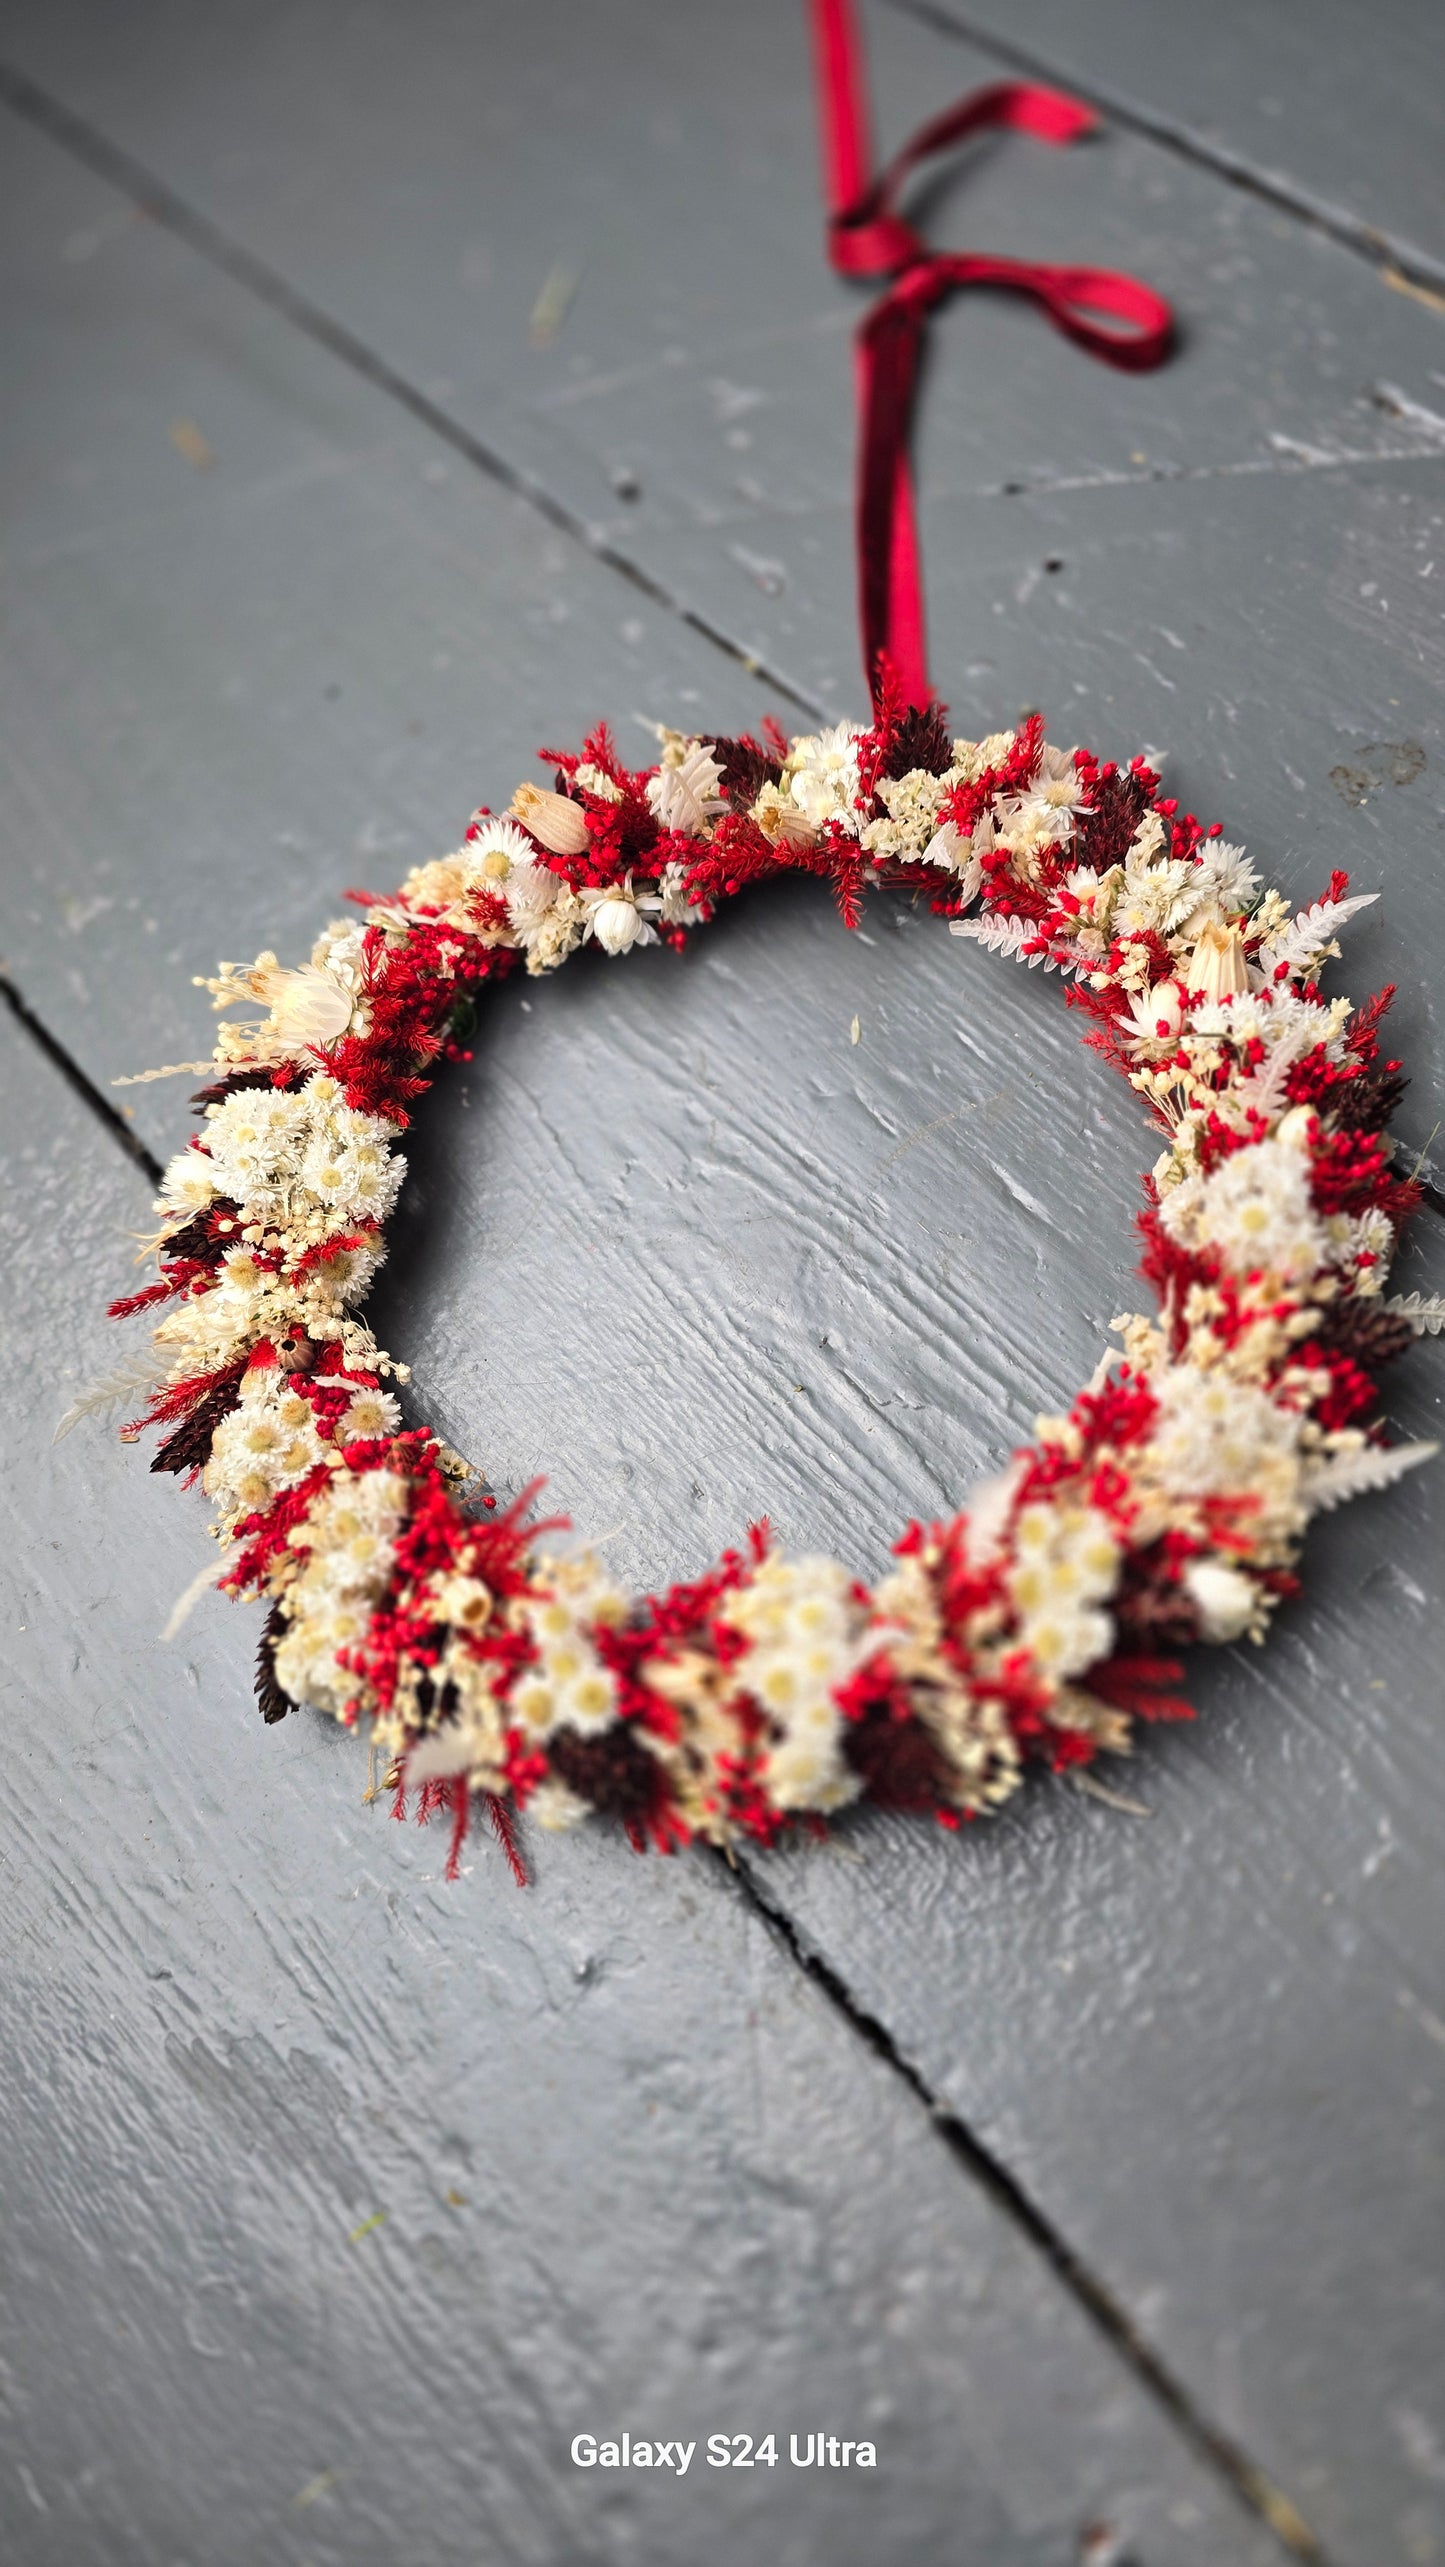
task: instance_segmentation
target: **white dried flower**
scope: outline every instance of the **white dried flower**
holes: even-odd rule
[[[1064,751],[1046,742],[1041,751],[1038,768],[1028,790],[1032,797],[1047,804],[1057,813],[1072,815],[1085,807],[1083,789],[1077,774],[1074,751]]]
[[[485,1582],[467,1573],[453,1570],[436,1576],[431,1581],[431,1601],[438,1618],[460,1629],[474,1633],[483,1630],[491,1619],[494,1611],[494,1597]]]
[[[810,829],[817,832],[832,820],[858,835],[864,823],[857,807],[860,790],[858,744],[863,735],[857,725],[843,723],[815,735],[803,735],[792,742],[783,771],[783,785]]]
[[[948,865],[952,854],[931,851],[929,841],[939,842],[946,834],[938,829],[938,815],[951,779],[917,768],[898,778],[882,778],[875,789],[889,817],[869,822],[862,832],[862,843],[877,862],[920,859]],[[967,861],[968,841],[960,839],[963,861]]]
[[[1020,1510],[1012,1535],[1014,1558],[1008,1578],[1023,1645],[1051,1679],[1063,1682],[1110,1653],[1114,1628],[1111,1616],[1100,1609],[1112,1594],[1119,1575],[1120,1547],[1107,1519],[1094,1507],[1034,1502]]]
[[[963,834],[952,821],[946,821],[935,831],[921,851],[921,861],[963,876],[976,866],[981,877],[982,869],[980,859],[984,849],[977,845],[975,837]]]
[[[662,829],[699,837],[707,835],[710,822],[728,808],[720,789],[722,770],[708,745],[674,734],[665,734],[662,760],[657,773],[647,782],[647,802]]]
[[[1197,1240],[1216,1250],[1231,1271],[1241,1274],[1264,1270],[1286,1281],[1303,1281],[1328,1261],[1330,1243],[1311,1201],[1308,1157],[1289,1141],[1275,1136],[1235,1151],[1202,1180],[1193,1202],[1193,1232]]]
[[[768,1716],[773,1739],[763,1765],[768,1792],[779,1807],[837,1808],[856,1797],[862,1786],[842,1754],[842,1721],[835,1690],[886,1643],[886,1635],[870,1625],[840,1564],[824,1559],[786,1560],[772,1553],[727,1603],[727,1620],[749,1640],[749,1650],[737,1669],[737,1680]]]
[[[205,1209],[220,1190],[211,1160],[196,1148],[188,1147],[171,1161],[163,1177],[159,1208],[189,1214]]]
[[[1207,841],[1195,860],[1195,880],[1202,910],[1208,904],[1226,918],[1247,914],[1258,894],[1259,878],[1244,849],[1219,839]]]
[[[601,768],[590,761],[579,762],[574,771],[574,782],[597,799],[618,804],[623,798],[622,788]]]
[[[1123,1020],[1124,1030],[1136,1044],[1155,1044],[1164,1046],[1177,1041],[1182,1021],[1182,1003],[1177,985],[1171,980],[1148,987],[1132,995],[1128,1017]]]
[[[467,888],[509,893],[515,869],[532,867],[536,861],[534,844],[513,821],[488,814],[477,829],[477,833],[458,852],[452,861],[459,866]]]
[[[527,1818],[548,1832],[563,1832],[574,1827],[591,1814],[591,1805],[554,1776],[549,1776],[532,1794],[527,1805]]]
[[[1135,1451],[1134,1477],[1151,1479],[1172,1495],[1196,1498],[1247,1494],[1287,1518],[1293,1510],[1297,1521],[1299,1419],[1277,1406],[1263,1390],[1222,1373],[1181,1363],[1160,1365],[1149,1378],[1161,1411],[1147,1444]]]
[[[342,1447],[360,1440],[393,1435],[401,1425],[401,1411],[394,1397],[380,1390],[360,1389],[337,1421],[334,1433],[335,1442]]]
[[[623,955],[637,945],[657,942],[656,930],[642,916],[632,892],[629,876],[624,886],[611,886],[590,904],[585,932],[611,956]]]
[[[814,833],[811,823],[789,794],[776,784],[768,782],[762,788],[748,815],[769,841],[802,847],[812,844]]]
[[[669,862],[663,869],[658,881],[657,912],[665,925],[690,925],[696,923],[702,914],[689,900],[686,893],[684,867],[678,862]]]
[[[526,954],[528,975],[536,976],[558,967],[576,948],[582,940],[585,918],[583,902],[564,886],[538,918],[514,920],[518,941]]]
[[[1183,1573],[1183,1584],[1199,1615],[1200,1637],[1207,1642],[1221,1644],[1240,1638],[1255,1620],[1260,1608],[1260,1591],[1244,1572],[1215,1559],[1190,1560]]]
[[[526,931],[537,927],[567,889],[562,877],[536,860],[529,847],[526,859],[514,859],[500,888],[512,926],[525,941]]]

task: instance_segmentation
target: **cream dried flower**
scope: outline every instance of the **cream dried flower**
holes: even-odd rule
[[[589,843],[586,814],[578,804],[565,795],[523,782],[517,787],[509,807],[511,813],[535,841],[554,854],[580,855]]]
[[[1236,923],[1207,918],[1189,955],[1180,963],[1180,976],[1187,989],[1214,1001],[1249,990],[1249,971],[1243,935]]]

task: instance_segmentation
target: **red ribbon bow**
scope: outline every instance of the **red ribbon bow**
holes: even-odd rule
[[[1008,126],[1060,146],[1096,129],[1093,111],[1053,89],[1006,81],[978,90],[924,125],[875,179],[872,175],[862,60],[850,0],[811,0],[827,196],[829,261],[840,274],[895,280],[859,326],[858,357],[862,433],[857,486],[857,539],[864,666],[876,701],[881,658],[889,660],[908,702],[928,700],[923,603],[908,438],[923,339],[932,308],[956,289],[983,286],[1031,296],[1060,330],[1102,361],[1133,372],[1158,366],[1170,352],[1175,326],[1169,304],[1140,280],[1108,270],[1047,265],[984,255],[934,254],[896,208],[903,184],[919,163],[981,130]]]

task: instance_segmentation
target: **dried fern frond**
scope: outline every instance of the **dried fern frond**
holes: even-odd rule
[[[1255,960],[1271,980],[1282,962],[1291,976],[1302,970],[1310,970],[1329,955],[1337,953],[1336,934],[1349,918],[1381,897],[1377,892],[1340,899],[1327,897],[1299,912],[1290,924],[1262,945]]]
[[[165,1374],[165,1360],[155,1350],[146,1350],[134,1356],[104,1378],[77,1395],[56,1426],[52,1441],[58,1443],[86,1418],[104,1414],[120,1404],[137,1404],[146,1401]]]
[[[150,1083],[154,1081],[183,1074],[190,1075],[209,1071],[215,1066],[213,1056],[205,1059],[160,1066],[138,1073],[114,1077],[109,1084],[118,1088]]]
[[[1336,1456],[1304,1474],[1301,1485],[1301,1498],[1311,1512],[1328,1511],[1352,1497],[1388,1488],[1415,1467],[1435,1457],[1441,1448],[1436,1441],[1422,1441],[1393,1447],[1367,1447],[1356,1453]]]
[[[1445,1328],[1445,1296],[1437,1295],[1426,1296],[1417,1291],[1408,1295],[1390,1297],[1382,1304],[1386,1310],[1407,1320],[1417,1333],[1439,1335]]]

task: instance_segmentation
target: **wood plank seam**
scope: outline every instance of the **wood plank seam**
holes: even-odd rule
[[[1155,2351],[1120,2302],[1033,2199],[1027,2189],[954,2110],[936,2096],[919,2068],[899,2047],[886,2025],[858,2001],[841,1975],[804,1936],[786,1910],[766,1895],[749,1863],[733,1857],[730,1866],[748,1900],[796,1964],[859,2039],[873,2051],[926,2110],[943,2145],[1036,2250],[1085,2315],[1207,2465],[1219,2475],[1242,2506],[1274,2535],[1288,2555],[1330,2567],[1327,2552],[1292,2500],[1232,2437],[1219,2428]]]
[[[99,1121],[112,1140],[141,1168],[153,1186],[159,1186],[165,1171],[129,1126],[121,1110],[106,1098],[23,996],[7,973],[0,969],[0,996],[26,1034],[33,1040]]]
[[[1207,141],[1186,126],[1132,103],[1110,89],[1084,82],[1044,56],[998,35],[942,0],[883,0],[885,5],[935,32],[964,41],[1013,70],[1060,85],[1117,124],[1215,176],[1332,240],[1335,244],[1432,299],[1445,292],[1445,263],[1300,188],[1260,171],[1217,142]]]
[[[134,206],[418,421],[472,467],[538,512],[546,522],[641,594],[815,721],[827,722],[827,709],[666,587],[539,483],[476,435],[354,333],[119,146],[12,65],[0,61],[0,102],[130,200]]]

